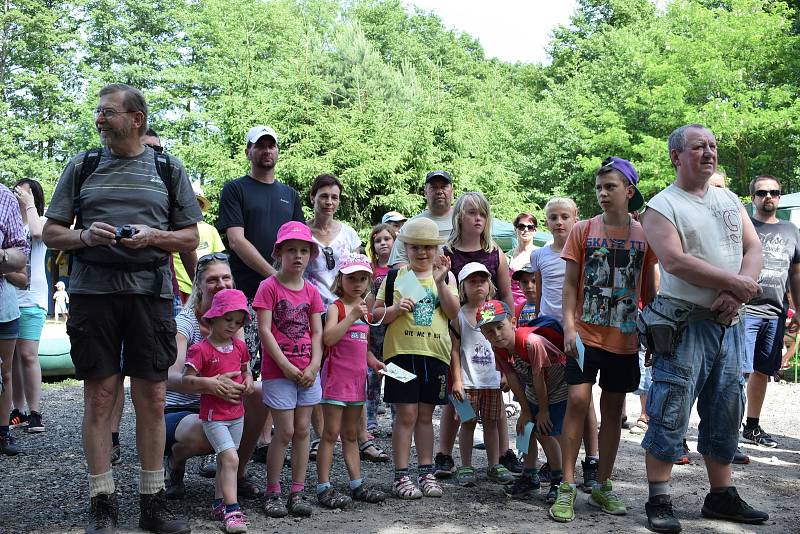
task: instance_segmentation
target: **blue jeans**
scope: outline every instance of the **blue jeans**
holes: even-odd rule
[[[742,373],[760,372],[771,377],[780,367],[783,349],[783,339],[785,328],[785,318],[763,318],[748,315],[745,319],[746,352],[742,367]]]
[[[653,382],[649,392],[646,408],[649,419],[648,429],[642,442],[642,448],[662,462],[673,462],[682,456],[682,441],[686,434],[692,405],[696,399],[700,418],[698,452],[726,465],[732,462],[738,443],[738,433],[744,410],[744,380],[740,372],[745,350],[744,339],[744,325],[742,321],[731,327],[724,327],[711,320],[692,322],[686,326],[674,355],[654,354],[652,372]]]

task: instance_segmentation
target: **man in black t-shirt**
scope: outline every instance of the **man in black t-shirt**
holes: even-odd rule
[[[278,138],[274,130],[267,126],[260,125],[249,129],[245,153],[251,165],[249,174],[227,183],[221,192],[220,199],[218,229],[227,234],[231,269],[236,286],[244,292],[250,305],[261,281],[277,272],[271,264],[271,255],[279,227],[290,220],[304,222],[298,191],[275,179],[275,168],[279,155]],[[245,328],[245,337],[253,363],[259,347],[257,320],[253,320]]]
[[[771,176],[761,175],[752,180],[749,187],[754,210],[751,218],[762,245],[763,263],[758,282],[764,291],[746,304],[746,357],[743,363],[742,372],[748,374],[746,419],[742,436],[747,440],[762,446],[773,448],[779,444],[761,428],[759,420],[769,379],[780,367],[782,356],[784,331],[788,306],[786,299],[787,289],[791,290],[793,302],[800,303],[800,235],[797,228],[790,222],[777,219],[776,214],[780,199],[781,187],[779,180]],[[797,319],[793,319],[790,330],[797,331],[798,326]]]

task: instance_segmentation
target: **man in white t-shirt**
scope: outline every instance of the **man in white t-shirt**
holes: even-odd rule
[[[452,232],[453,227],[452,223],[453,181],[451,175],[445,170],[435,170],[428,173],[425,180],[424,191],[427,205],[426,210],[415,216],[411,220],[420,217],[427,217],[436,223],[439,230],[440,237],[447,240]],[[394,268],[399,268],[407,264],[408,260],[404,244],[398,239],[394,241],[394,246],[388,263]]]
[[[676,171],[676,181],[650,200],[648,209],[642,216],[643,227],[662,268],[658,298],[643,311],[642,319],[647,326],[646,340],[653,357],[653,380],[648,399],[649,426],[641,446],[646,450],[646,465],[649,487],[649,500],[646,504],[649,528],[658,532],[680,532],[681,526],[674,514],[668,488],[673,464],[682,454],[682,441],[688,426],[691,408],[696,399],[700,420],[697,450],[704,456],[711,491],[705,498],[701,513],[706,517],[753,524],[766,521],[769,514],[753,509],[740,498],[732,482],[731,464],[736,451],[744,401],[740,368],[745,351],[744,326],[741,317],[742,305],[761,292],[757,281],[761,267],[761,245],[750,219],[735,194],[725,188],[709,187],[709,181],[717,168],[717,147],[714,135],[702,125],[690,124],[676,129],[669,137],[670,159]]]

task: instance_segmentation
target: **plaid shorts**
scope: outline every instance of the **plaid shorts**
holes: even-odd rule
[[[482,422],[493,421],[497,421],[500,416],[500,409],[502,397],[500,389],[466,389],[465,392],[467,398]]]

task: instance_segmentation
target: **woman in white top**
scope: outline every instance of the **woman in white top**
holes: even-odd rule
[[[27,420],[27,432],[34,433],[44,432],[40,408],[41,384],[41,369],[38,357],[39,342],[45,322],[49,300],[48,287],[45,271],[45,261],[46,247],[42,240],[43,217],[45,200],[41,185],[34,179],[21,179],[12,190],[18,202],[27,240],[31,246],[24,277],[17,273],[7,275],[8,280],[17,286],[17,296],[20,310],[19,335],[16,345],[12,371],[13,395],[12,425],[23,426]],[[16,276],[21,283],[17,285]]]

